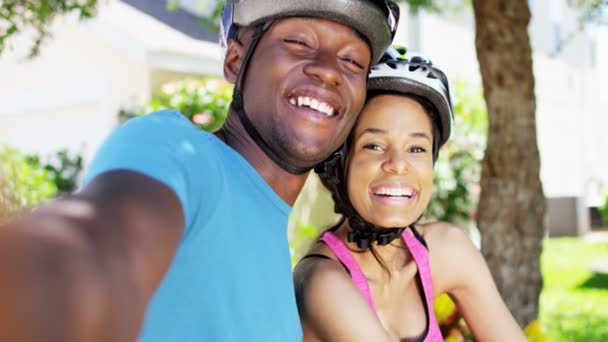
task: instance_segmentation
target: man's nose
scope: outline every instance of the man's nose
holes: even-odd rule
[[[320,52],[317,57],[304,67],[304,72],[309,76],[320,81],[325,84],[332,87],[336,87],[342,84],[342,76],[338,59],[333,53],[325,52]]]

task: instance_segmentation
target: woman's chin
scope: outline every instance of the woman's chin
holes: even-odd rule
[[[356,209],[364,220],[378,227],[387,228],[396,228],[407,227],[417,222],[424,212],[424,211],[417,208],[414,210],[395,210],[394,208],[374,207],[372,208],[366,208],[367,210],[360,211]]]
[[[376,222],[371,222],[378,227],[385,228],[385,229],[396,228],[407,227],[415,222],[418,218],[419,217],[408,217],[406,218],[391,218],[389,219],[385,218],[381,220],[376,220]]]

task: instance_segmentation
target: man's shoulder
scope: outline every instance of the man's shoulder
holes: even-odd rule
[[[219,147],[212,134],[201,130],[191,123],[189,119],[179,112],[170,110],[162,110],[131,119],[113,131],[97,152],[92,164],[90,173],[94,174],[98,171],[121,168],[139,171],[145,171],[153,169],[165,173],[172,171],[173,174],[185,171],[202,163],[220,159]]]
[[[172,110],[161,110],[131,119],[118,129],[120,135],[124,135],[126,139],[132,138],[134,143],[139,140],[143,143],[140,147],[145,148],[149,146],[164,145],[171,149],[172,151],[185,157],[189,155],[195,156],[202,152],[206,154],[211,150],[220,150],[218,145],[213,138],[213,134],[200,129],[191,122],[186,116],[179,112]]]
[[[132,126],[143,127],[147,126],[148,127],[153,126],[162,127],[166,129],[183,129],[187,130],[196,129],[196,125],[195,127],[186,116],[179,112],[174,110],[159,110],[131,119],[124,124],[125,127]]]

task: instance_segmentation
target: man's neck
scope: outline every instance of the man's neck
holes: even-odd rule
[[[308,175],[308,173],[297,175],[292,174],[284,170],[272,161],[264,152],[253,140],[246,131],[238,117],[237,113],[231,109],[228,113],[226,121],[222,129],[216,133],[218,137],[247,160],[257,171],[279,196],[288,204],[292,207],[300,193]]]

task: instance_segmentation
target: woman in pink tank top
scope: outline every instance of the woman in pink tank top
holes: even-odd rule
[[[433,180],[433,168],[439,149],[449,138],[453,114],[447,79],[444,74],[427,60],[417,56],[406,60],[392,48],[369,75],[367,102],[349,138],[341,150],[315,169],[332,195],[338,212],[343,217],[335,226],[325,233],[307,256],[299,262],[295,270],[296,293],[304,334],[304,341],[371,342],[394,341],[443,341],[433,310],[433,300],[438,294],[447,293],[452,297],[478,341],[526,341],[524,335],[500,297],[484,259],[465,233],[457,227],[444,223],[416,224],[427,208],[431,196]]]

